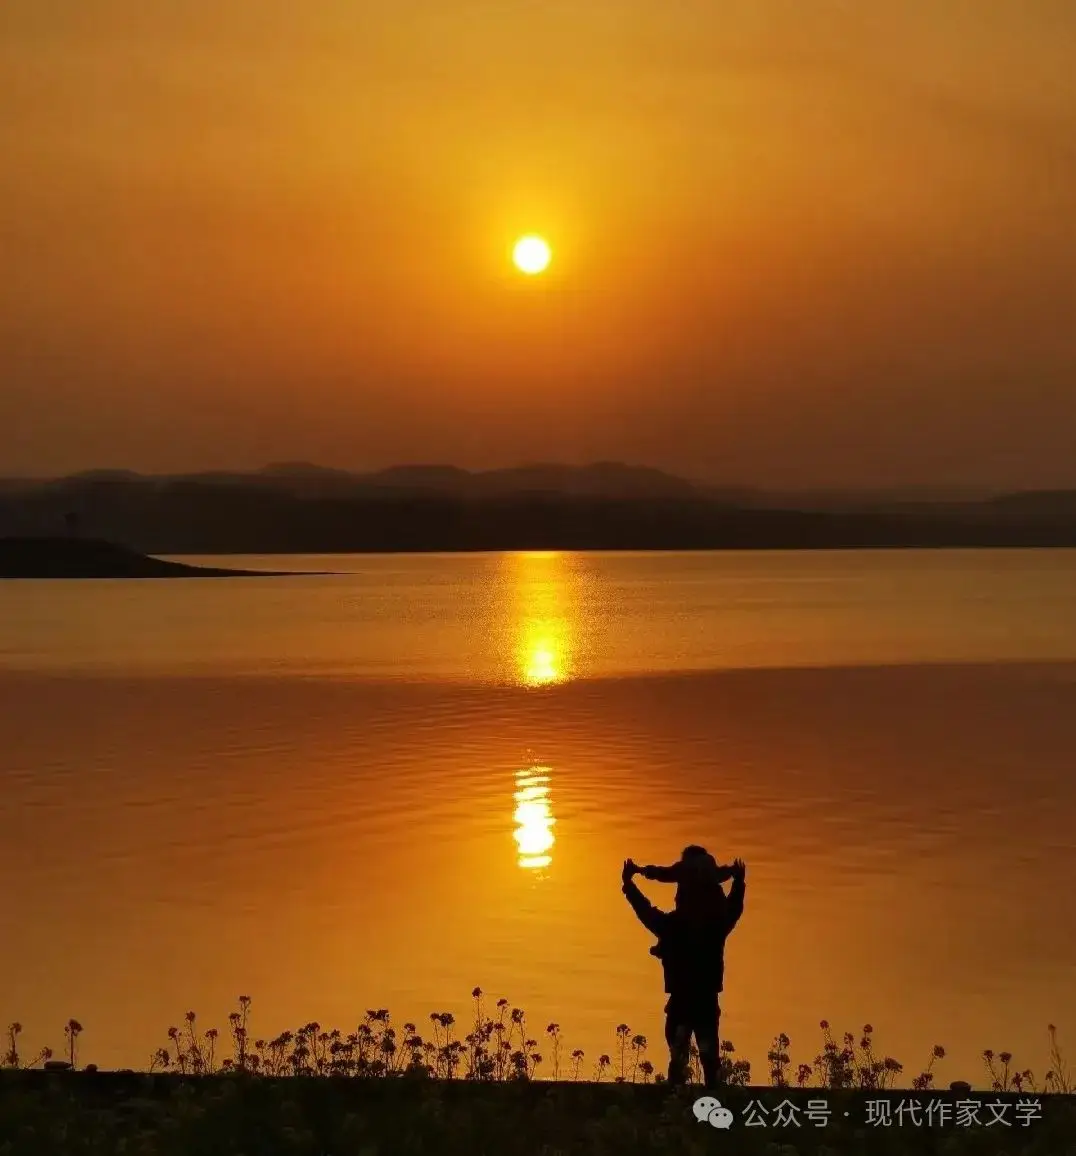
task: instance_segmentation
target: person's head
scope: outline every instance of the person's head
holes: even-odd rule
[[[715,859],[703,848],[693,845],[684,849],[681,861],[684,868],[678,881],[674,901],[676,910],[690,916],[705,918],[719,914],[727,900],[721,881],[719,869]]]
[[[719,867],[713,856],[702,847],[697,845],[690,845],[682,851],[681,860],[680,879],[691,884],[713,884],[719,882]]]
[[[681,857],[682,861],[696,860],[704,858],[712,858],[703,846],[693,844],[685,847],[682,852]]]

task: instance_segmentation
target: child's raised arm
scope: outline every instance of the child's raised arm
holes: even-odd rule
[[[694,867],[694,863],[686,856],[669,866],[647,865],[639,868],[639,872],[645,879],[669,883],[678,883],[685,879]],[[714,883],[722,884],[734,878],[736,873],[733,865],[719,865],[710,856],[703,853],[713,866],[709,870],[709,876]]]

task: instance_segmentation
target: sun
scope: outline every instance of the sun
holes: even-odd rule
[[[520,238],[515,244],[512,255],[514,263],[521,272],[528,275],[535,275],[545,271],[551,259],[551,251],[547,242],[538,235],[528,235]]]

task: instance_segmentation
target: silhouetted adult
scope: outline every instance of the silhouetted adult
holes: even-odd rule
[[[720,1070],[719,1031],[719,994],[723,991],[725,941],[743,913],[747,871],[742,859],[733,861],[732,885],[728,896],[718,883],[704,877],[693,886],[689,880],[679,881],[673,912],[662,911],[645,897],[633,880],[642,869],[628,858],[622,870],[623,891],[641,923],[659,939],[654,953],[661,959],[667,996],[665,1034],[670,1053],[668,1080],[675,1084],[686,1083],[692,1035],[698,1048],[706,1086],[717,1086]]]

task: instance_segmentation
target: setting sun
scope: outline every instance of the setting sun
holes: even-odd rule
[[[551,249],[545,240],[538,236],[529,235],[521,238],[516,242],[513,251],[513,260],[517,268],[522,272],[529,275],[535,275],[545,270],[551,260]]]

